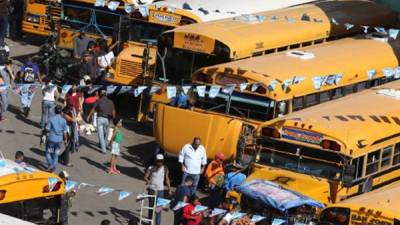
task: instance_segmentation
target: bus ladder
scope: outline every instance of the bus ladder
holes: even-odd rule
[[[146,196],[142,196],[141,203],[141,208],[140,212],[139,225],[147,224],[152,225],[154,225],[155,214],[157,202],[157,196],[155,195],[144,195]],[[148,212],[148,210],[152,210],[152,213],[151,218],[149,218],[144,214]],[[153,206],[150,206],[151,199],[153,199]],[[145,204],[148,203],[147,205]]]

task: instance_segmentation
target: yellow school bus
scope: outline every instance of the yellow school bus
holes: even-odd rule
[[[194,73],[192,80],[193,85],[207,85],[207,93],[211,86],[237,84],[236,88],[231,96],[221,92],[214,98],[206,97],[198,97],[194,93],[195,103],[192,111],[161,103],[157,103],[154,124],[154,135],[158,144],[169,154],[177,155],[184,144],[190,143],[193,137],[200,136],[207,151],[207,155],[211,158],[218,152],[222,152],[228,157],[241,157],[246,144],[253,141],[254,130],[262,123],[289,113],[350,94],[394,79],[386,78],[382,72],[384,68],[388,67],[392,68],[398,66],[400,46],[397,42],[385,42],[377,35],[367,35],[368,39],[361,36],[353,38],[348,38],[277,54],[257,57],[204,68]],[[329,84],[316,87],[313,80],[321,76],[329,80]],[[241,92],[238,86],[243,83],[248,85],[246,89]],[[377,69],[373,77],[367,73],[372,68]]]
[[[128,18],[122,23],[120,39],[122,43],[125,43],[125,49],[118,55],[115,67],[109,71],[108,75],[105,79],[107,82],[125,85],[135,85],[143,83],[150,75],[154,74],[154,68],[156,56],[156,42],[159,35],[163,32],[179,26],[196,23],[212,21],[229,18],[243,14],[248,14],[288,7],[313,1],[314,0],[271,0],[267,1],[261,0],[248,0],[244,5],[241,1],[221,0],[217,1],[191,0],[190,2],[183,0],[164,0],[152,4],[145,8],[144,12],[140,10],[133,14],[131,18]]]
[[[264,179],[277,182],[289,189],[294,190],[323,203],[328,204],[333,203],[379,188],[397,180],[400,174],[400,140],[398,135],[400,122],[398,115],[400,111],[399,98],[400,81],[394,81],[387,84],[380,86],[334,101],[296,112],[260,126],[259,151],[256,158],[257,162],[249,179]],[[363,86],[365,82],[355,84],[352,88]],[[307,102],[307,96],[300,101]],[[400,76],[397,68],[396,76]]]
[[[23,20],[22,25],[23,32],[43,36],[48,36],[52,30],[56,30],[61,14],[61,1],[53,0],[26,0],[25,3],[25,8]]]
[[[0,168],[0,213],[1,213],[15,217],[37,224],[57,224],[61,225],[61,199],[64,193],[64,184],[58,176],[29,167],[24,168],[14,162],[6,159]],[[58,181],[50,191],[48,178],[56,178]]]
[[[86,37],[94,40],[104,36],[110,45],[114,36],[115,40],[115,31],[119,24],[121,17],[127,14],[124,9],[124,3],[130,4],[128,1],[121,1],[120,4],[116,10],[110,10],[106,4],[104,7],[95,7],[95,0],[63,0],[58,28],[58,41],[57,46],[66,49],[73,49],[74,40],[78,35],[80,31],[84,31]]]
[[[330,224],[335,225],[359,225],[363,224],[368,225],[374,225],[378,224],[383,225],[396,225],[400,224],[400,182],[397,182],[379,189],[341,202],[328,207],[321,212],[318,225]]]
[[[199,68],[251,57],[280,52],[316,44],[331,40],[353,35],[364,30],[359,26],[364,25],[372,27],[377,26],[394,26],[397,22],[396,14],[370,1],[345,0],[341,1],[324,1],[293,7],[250,15],[239,15],[233,18],[178,27],[161,35],[158,42],[159,56],[156,61],[155,80],[167,82],[171,84],[181,84],[190,81],[191,74]],[[355,25],[350,29],[346,29],[345,23]]]

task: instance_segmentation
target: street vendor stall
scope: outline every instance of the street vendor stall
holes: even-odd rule
[[[266,217],[262,224],[272,224],[276,225],[281,224],[310,224],[317,219],[315,216],[317,209],[325,207],[324,204],[293,191],[285,189],[278,184],[264,180],[256,179],[245,183],[236,189],[242,194],[241,199],[242,209],[246,209],[252,211],[252,212]]]

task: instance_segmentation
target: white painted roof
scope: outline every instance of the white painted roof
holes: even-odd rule
[[[11,160],[7,159],[5,159],[5,165],[4,167],[0,166],[0,177],[2,176],[6,176],[12,174],[16,174],[17,172],[21,173],[25,171],[28,172],[28,170],[26,170],[18,164]],[[30,172],[37,171],[39,170],[29,167],[28,168]]]
[[[273,10],[292,6],[316,1],[314,0],[165,0],[152,3],[159,7],[169,7],[179,9],[183,9],[183,6],[186,2],[193,10],[188,10],[199,17],[203,22],[233,17],[244,14],[250,14],[265,11]],[[208,14],[203,13],[200,9],[208,10]]]
[[[36,225],[33,223],[29,222],[18,219],[7,215],[3,214],[0,213],[0,225]]]

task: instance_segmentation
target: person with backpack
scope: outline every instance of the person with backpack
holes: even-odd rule
[[[146,171],[144,179],[148,188],[147,190],[149,195],[155,195],[159,198],[164,198],[164,193],[165,189],[164,184],[166,184],[170,195],[171,193],[171,188],[168,169],[164,164],[164,157],[161,153],[156,156],[156,161],[155,165],[150,166]],[[155,213],[156,216],[155,221],[155,225],[161,225],[161,211]],[[150,207],[156,203],[152,198],[149,203]],[[149,210],[149,218],[152,218],[153,213],[152,210]]]
[[[18,77],[18,81],[20,84],[20,93],[21,100],[22,110],[26,118],[27,117],[29,116],[30,108],[33,97],[36,90],[36,86],[35,84],[37,81],[42,84],[42,81],[39,70],[39,66],[31,60],[33,58],[29,58],[26,63],[22,66],[17,77]]]

